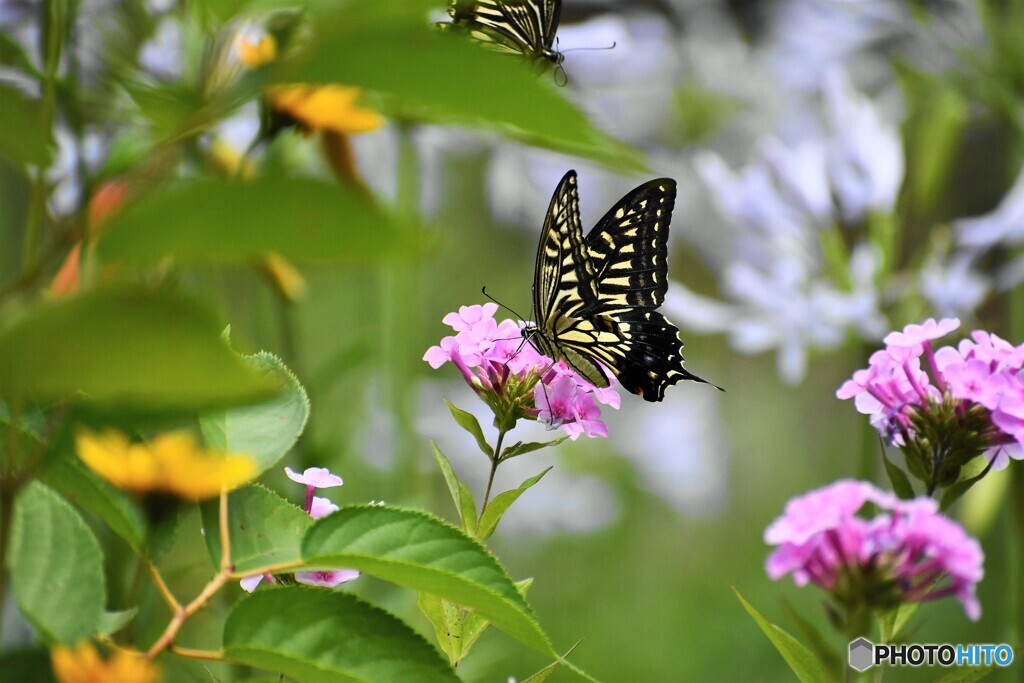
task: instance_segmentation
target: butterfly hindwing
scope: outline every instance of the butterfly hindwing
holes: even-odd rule
[[[552,198],[538,250],[534,286],[534,304],[537,326],[524,331],[540,352],[553,358],[563,358],[580,375],[599,388],[610,384],[604,367],[614,373],[625,388],[649,401],[662,401],[667,387],[681,380],[705,381],[683,368],[682,343],[678,337],[678,329],[655,309],[663,302],[667,287],[667,238],[676,189],[671,179],[653,180],[631,191],[610,210],[584,240],[580,224],[576,175],[572,170],[564,176]]]
[[[471,36],[492,48],[504,52],[518,53],[532,60],[556,63],[561,62],[561,54],[553,48],[560,15],[561,0],[453,0],[448,10],[454,26],[467,30]]]

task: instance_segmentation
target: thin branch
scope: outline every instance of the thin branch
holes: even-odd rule
[[[153,580],[165,600],[171,609],[172,613],[177,613],[183,608],[170,590],[163,579],[158,569],[152,561],[146,559],[146,565]]]

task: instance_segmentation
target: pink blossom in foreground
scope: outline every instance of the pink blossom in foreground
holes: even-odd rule
[[[812,583],[832,594],[842,605],[849,607],[866,606],[883,612],[903,603],[927,601],[953,595],[961,602],[968,617],[976,621],[981,613],[974,589],[983,576],[983,555],[980,545],[957,524],[938,513],[938,504],[929,497],[903,501],[864,482],[843,480],[793,499],[787,503],[785,514],[773,522],[765,531],[765,542],[776,547],[766,560],[766,573],[776,580],[790,573],[798,586]],[[871,519],[857,516],[857,512],[869,501],[880,511]]]
[[[337,570],[316,571],[308,572],[296,572],[295,577],[297,582],[309,585],[329,587],[334,587],[341,584],[358,578],[360,574],[359,570],[349,569],[341,569]]]
[[[1015,346],[981,329],[971,333],[971,339],[961,341],[959,345],[933,349],[931,342],[957,328],[960,321],[953,319],[929,320],[920,325],[909,325],[901,332],[894,332],[885,337],[886,348],[876,352],[869,358],[869,367],[858,371],[835,393],[839,399],[854,398],[857,411],[871,416],[871,422],[890,442],[902,447],[910,445],[917,435],[914,422],[933,417],[951,422],[947,427],[969,429],[973,444],[988,457],[994,469],[1003,469],[1011,459],[1024,459],[1024,376],[1021,372],[1024,361],[1024,346]],[[943,411],[948,400],[953,409]]]
[[[307,486],[306,498],[303,508],[314,520],[327,516],[341,508],[326,498],[314,496],[312,491],[316,488],[327,488],[342,485],[342,478],[333,474],[326,468],[308,468],[300,475],[286,466],[285,470],[288,477],[294,481]],[[295,577],[296,581],[310,585],[332,587],[357,578],[361,573],[353,568],[332,570],[305,572],[296,572]],[[241,578],[240,585],[246,591],[252,593],[264,578],[274,583],[273,574],[254,574]]]
[[[584,435],[590,437],[607,436],[607,427],[600,419],[599,402],[617,409],[621,399],[613,387],[597,388],[571,370],[562,359],[557,362],[537,352],[532,345],[524,341],[520,324],[508,319],[499,322],[493,319],[498,305],[488,303],[483,305],[465,306],[445,316],[443,321],[454,329],[457,334],[443,338],[439,345],[429,348],[423,358],[435,369],[450,361],[456,366],[466,381],[495,412],[496,420],[507,426],[522,417],[539,419],[552,427],[561,427],[572,440]]]

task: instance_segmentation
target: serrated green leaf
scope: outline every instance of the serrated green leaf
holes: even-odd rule
[[[192,413],[206,409],[266,399],[278,389],[244,365],[219,338],[222,325],[200,305],[175,293],[118,287],[92,290],[74,297],[34,307],[29,314],[0,332],[0,395],[16,396],[38,401],[61,400],[73,395],[92,406],[133,411]]]
[[[133,550],[140,553],[144,551],[147,532],[147,524],[141,509],[128,494],[112,486],[86,467],[77,456],[67,453],[58,453],[47,459],[38,472],[39,479],[69,500],[100,518],[111,530],[128,543]]]
[[[293,373],[273,354],[262,352],[249,356],[241,356],[242,360],[254,370],[284,387],[284,391],[277,397],[267,402],[206,415],[200,419],[200,427],[207,444],[232,453],[246,453],[256,461],[257,476],[276,464],[296,442],[303,431],[309,416],[309,399],[303,387]]]
[[[173,508],[161,510],[159,518],[151,521],[151,528],[146,543],[144,554],[152,560],[160,558],[172,548],[177,539],[180,526],[180,519],[178,507]]]
[[[49,640],[72,645],[96,632],[102,623],[106,594],[102,555],[99,543],[86,523],[70,504],[51,489],[39,483],[32,483],[21,490],[15,501],[8,566],[11,574],[13,595],[23,615]]]
[[[183,182],[148,194],[122,208],[108,220],[96,252],[101,261],[153,265],[172,255],[180,263],[208,265],[258,264],[270,251],[295,262],[334,263],[364,263],[392,257],[415,255],[424,245],[419,233],[343,185],[298,178],[268,177],[249,182],[236,182],[208,180]]]
[[[462,655],[462,639],[464,610],[450,601],[442,599],[435,595],[424,592],[419,592],[417,598],[418,607],[434,628],[438,644],[453,664],[458,662]]]
[[[480,450],[490,458],[494,453],[488,444],[481,427],[475,416],[454,406],[451,402],[445,399],[451,413],[457,424],[473,436]]]
[[[390,683],[395,681],[440,682],[458,682],[458,676],[436,649],[407,625],[388,613],[349,594],[301,586],[289,586],[261,590],[240,601],[229,614],[225,623],[223,640],[225,659],[278,672],[295,679],[311,683]]]
[[[470,612],[465,615],[462,627],[462,649],[460,659],[467,656],[471,648],[490,624],[490,621],[476,613]],[[533,578],[528,578],[523,580],[515,582],[516,588],[525,599],[529,588],[533,582]]]
[[[501,459],[504,460],[551,446],[555,446],[565,441],[568,437],[566,436],[546,442],[529,442],[525,443],[519,442],[502,450]]]
[[[133,607],[129,609],[117,611],[104,611],[99,625],[98,632],[103,635],[109,636],[118,632],[134,619],[138,612],[138,608]]]
[[[228,523],[232,563],[239,574],[288,563],[297,562],[301,559],[300,542],[303,534],[312,524],[313,520],[307,512],[260,484],[254,484],[230,492],[228,499]],[[219,526],[219,498],[202,503],[201,510],[207,548],[216,566],[220,564],[221,546]]]
[[[823,681],[836,681],[835,676],[825,669],[822,664],[809,649],[780,627],[768,621],[763,615],[744,599],[734,586],[734,592],[746,610],[782,656],[800,681],[806,683],[819,683]]]
[[[45,128],[45,118],[41,113],[41,105],[38,101],[30,100],[20,91],[12,86],[0,84],[0,152],[19,165],[32,165],[45,166],[49,164],[54,144],[51,132]]]
[[[486,540],[492,535],[505,512],[524,492],[541,480],[552,468],[550,466],[541,473],[523,482],[518,488],[501,493],[494,498],[483,512],[476,535],[479,540]]]
[[[345,10],[322,21],[318,39],[299,60],[279,63],[272,78],[285,82],[342,83],[364,87],[381,96],[380,109],[393,116],[443,125],[455,123],[486,128],[529,144],[595,160],[621,170],[646,171],[641,153],[607,136],[558,90],[551,79],[541,78],[522,60],[514,60],[481,47],[463,35],[437,31],[426,22],[353,23]]]
[[[457,529],[438,519],[418,511],[387,506],[347,506],[315,522],[302,541],[303,560],[311,566],[336,567],[351,567],[394,583],[437,595],[477,612],[520,641],[546,654],[552,651],[551,644],[532,611],[502,567],[483,546]]]

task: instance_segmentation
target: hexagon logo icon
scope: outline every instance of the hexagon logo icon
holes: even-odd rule
[[[862,672],[873,666],[873,651],[874,647],[873,643],[865,638],[861,637],[849,643],[849,657],[848,662],[850,667],[860,672]]]

